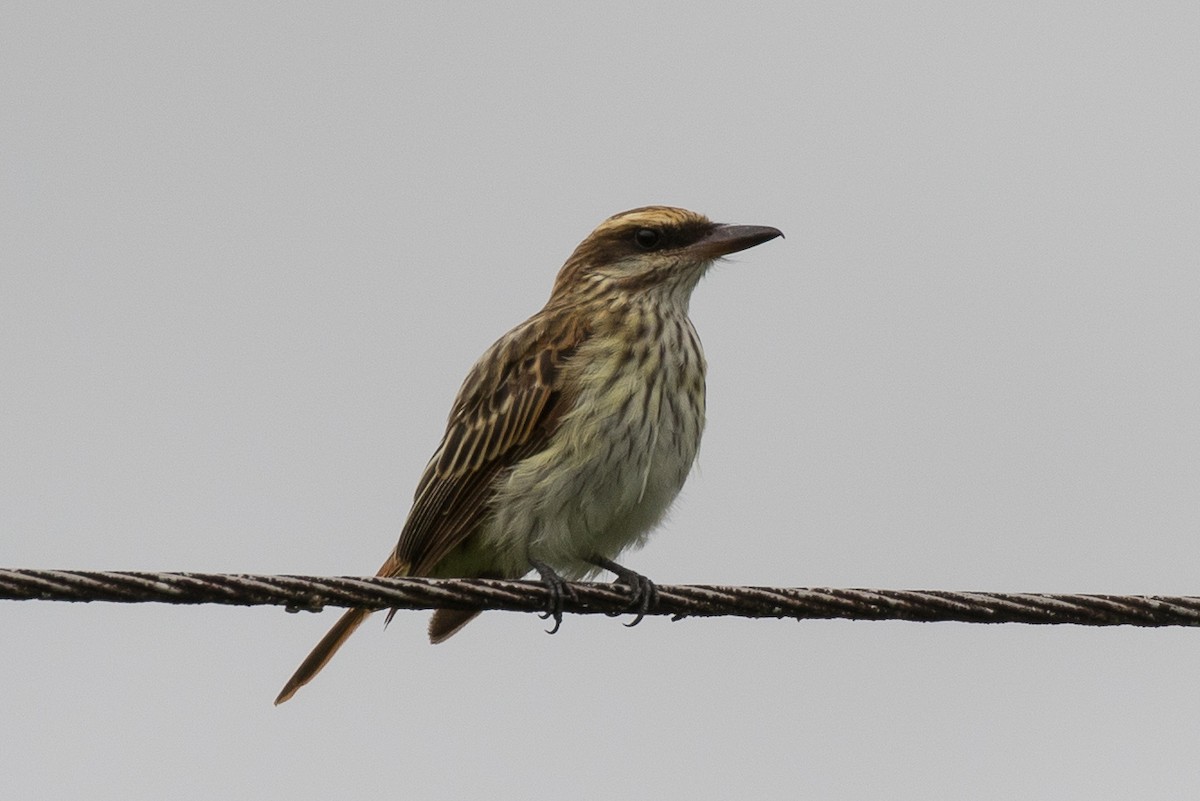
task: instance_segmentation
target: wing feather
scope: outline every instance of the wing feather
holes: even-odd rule
[[[573,398],[561,386],[561,367],[587,335],[583,327],[538,315],[517,328],[493,345],[475,365],[459,392],[443,440],[427,466],[418,487],[411,510],[395,550],[395,562],[409,567],[409,575],[425,575],[475,530],[486,512],[495,481],[511,466],[545,447]]]

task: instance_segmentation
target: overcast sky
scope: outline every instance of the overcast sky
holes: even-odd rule
[[[666,526],[625,563],[660,582],[1200,595],[1200,11],[1195,4],[782,4],[240,4],[6,3],[0,21],[0,565],[7,567],[370,574],[393,545],[459,382],[480,351],[542,305],[559,264],[608,214],[647,203],[681,204],[721,221],[779,226],[788,236],[720,264],[697,289],[691,311],[709,356],[708,427],[699,463]],[[1200,631],[941,624],[649,619],[633,630],[605,617],[569,617],[553,638],[533,615],[489,613],[442,647],[425,642],[426,612],[370,621],[317,680],[280,709],[270,704],[283,682],[335,617],[280,609],[0,603],[0,772],[7,797],[50,799],[598,798],[1193,799],[1200,780]]]

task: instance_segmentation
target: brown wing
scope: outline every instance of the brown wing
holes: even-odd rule
[[[473,367],[458,394],[442,442],[429,463],[416,490],[414,502],[391,561],[410,575],[425,575],[469,535],[486,512],[494,481],[503,470],[544,448],[571,400],[561,387],[561,366],[584,338],[587,332],[566,318],[538,315],[509,333],[490,348]]]

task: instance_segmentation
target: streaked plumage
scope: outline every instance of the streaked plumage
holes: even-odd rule
[[[578,580],[604,568],[625,570],[611,561],[624,549],[641,544],[679,492],[695,459],[704,423],[705,361],[698,337],[687,315],[692,290],[714,259],[782,235],[774,228],[716,225],[700,214],[659,205],[632,210],[610,217],[582,242],[560,270],[545,308],[495,342],[472,367],[454,402],[445,434],[418,484],[412,508],[397,545],[378,572],[383,576],[478,577],[519,578],[536,566]],[[314,650],[276,698],[280,704],[311,679],[370,612],[349,609]],[[478,613],[438,609],[430,623],[431,641],[442,642]]]

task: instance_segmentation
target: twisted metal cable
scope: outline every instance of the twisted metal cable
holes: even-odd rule
[[[410,609],[454,608],[542,612],[546,607],[549,592],[541,582],[480,579],[445,579],[182,573],[0,569],[0,600],[41,600],[91,602],[253,605],[281,605],[292,611],[318,611],[325,606]],[[947,621],[986,623],[1165,626],[1200,626],[1200,597],[972,592],[688,585],[663,585],[646,615],[695,616],[734,616],[764,618]],[[630,612],[629,589],[619,584],[580,582],[571,584],[574,596],[564,598],[563,612],[614,615]]]

